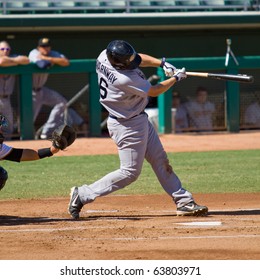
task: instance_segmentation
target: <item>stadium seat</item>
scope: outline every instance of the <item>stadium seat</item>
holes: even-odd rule
[[[35,1],[33,2],[28,2],[24,3],[24,7],[27,8],[25,9],[31,13],[35,14],[36,13],[50,13],[49,6],[49,2],[45,1]]]
[[[76,2],[76,6],[81,7],[82,7],[82,8],[81,12],[86,13],[90,13],[105,12],[102,8],[102,10],[100,9],[101,3],[100,1],[83,1],[81,2]]]
[[[64,8],[71,7],[75,7],[75,2],[73,1],[66,1],[56,2],[56,1],[51,4],[55,7],[59,7],[63,8],[64,6]]]
[[[174,0],[170,0],[168,1],[155,1],[151,2],[152,4],[153,5],[158,6],[158,7],[157,11],[162,12],[172,11],[176,10],[176,1]],[[174,9],[171,8],[174,7]]]
[[[14,9],[19,8],[17,9],[22,8],[24,7],[24,3],[19,1],[8,1],[10,2],[6,2],[6,7],[9,8]]]
[[[240,5],[251,4],[249,3],[253,1],[248,0],[229,0],[231,1],[227,1],[226,0],[227,4],[234,5]]]
[[[248,0],[229,0],[231,1],[226,1],[226,5],[233,6],[234,6],[234,10],[247,10],[251,8],[252,1]]]
[[[32,2],[27,2],[24,4],[28,7],[33,8],[40,8],[38,9],[44,8],[48,8],[49,6],[49,2],[45,1],[36,1]]]
[[[100,5],[100,1],[86,1],[78,2],[79,1],[75,2],[77,5],[77,6],[88,7],[99,7]]]
[[[146,9],[146,7],[150,7],[151,5],[150,1],[130,1],[130,6],[131,6],[135,7],[130,9],[134,12],[148,12],[152,10],[150,9]]]
[[[171,0],[167,1],[153,1],[152,4],[159,6],[174,6],[176,5],[176,1],[174,0],[171,1]]]
[[[10,2],[6,2],[5,5],[6,10],[5,13],[8,14],[19,14],[24,13],[23,6],[24,8],[24,3],[20,1],[8,1]]]
[[[203,1],[204,6],[205,5],[218,6],[218,5],[223,6],[225,5],[225,0],[210,0],[206,1],[207,0]]]
[[[126,10],[126,1],[105,1],[107,2],[103,2],[103,6],[108,7],[107,13],[108,12],[125,12]]]
[[[209,7],[205,10],[208,11],[224,11],[229,9],[225,6],[225,0],[206,0],[201,2],[201,5],[207,6]]]
[[[204,11],[204,9],[200,7],[201,5],[199,0],[178,0],[177,2],[176,0],[176,5],[180,6],[180,11],[184,12],[195,11]]]
[[[61,13],[75,12],[78,11],[74,9],[75,5],[75,2],[73,1],[64,1],[56,2],[56,1],[52,3],[52,7],[54,7],[58,9],[54,12]]]
[[[179,1],[175,1],[177,2],[177,4],[184,6],[200,6],[200,1],[198,0],[183,0]]]
[[[103,2],[105,6],[124,6],[125,8],[126,4],[126,1],[105,1],[107,2]]]

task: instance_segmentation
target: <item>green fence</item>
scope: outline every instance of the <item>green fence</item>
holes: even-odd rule
[[[23,66],[7,67],[0,67],[0,74],[15,74],[20,75],[20,138],[24,140],[27,139],[34,139],[33,109],[32,102],[32,73],[85,73],[88,75],[89,87],[88,101],[89,107],[89,136],[93,137],[97,137],[101,135],[101,107],[99,103],[99,91],[96,72],[95,74],[95,59],[81,60],[71,60],[69,67],[63,67],[55,66],[50,69],[46,70],[39,69],[36,65],[32,64]],[[185,65],[187,71],[211,71],[225,73],[238,73],[240,69],[260,69],[260,56],[244,56],[242,57],[237,57],[239,64],[238,66],[231,60],[227,68],[225,65],[225,57],[209,57],[187,58],[182,58],[168,59],[169,62],[178,67]],[[239,95],[240,91],[239,84],[235,82],[226,82],[226,124],[228,132],[239,132]],[[171,133],[171,95],[170,91],[165,94],[161,95],[158,100],[159,112],[159,133]],[[158,74],[164,79],[164,74],[161,68],[158,68]]]

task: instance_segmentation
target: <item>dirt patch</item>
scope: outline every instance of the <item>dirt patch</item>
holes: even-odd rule
[[[185,152],[202,151],[225,150],[260,149],[260,132],[245,133],[241,132],[232,134],[228,133],[218,134],[184,134],[186,135],[178,134],[169,134],[159,136],[164,147],[167,152]],[[78,138],[74,144],[65,151],[62,151],[56,155],[59,156],[82,155],[103,154],[113,154],[117,153],[117,149],[113,141],[108,137],[103,138]],[[33,141],[18,141],[6,142],[6,143],[18,148],[23,148],[27,147],[36,148],[43,148],[50,145],[50,141],[44,140],[37,140]]]
[[[94,259],[99,260],[112,259],[187,259],[254,259],[259,260],[260,256],[260,193],[253,194],[194,194],[196,201],[208,206],[210,211],[208,217],[177,217],[175,213],[175,206],[167,195],[119,196],[115,195],[99,198],[93,203],[84,207],[82,213],[82,219],[78,221],[72,221],[67,213],[68,199],[15,200],[1,201],[0,228],[1,252],[1,259],[13,260],[18,259]],[[161,140],[167,152],[254,149],[260,149],[260,132],[250,133],[202,135],[162,135]],[[117,152],[114,144],[110,138],[80,138],[65,152],[60,152],[58,156],[64,156],[88,154],[111,154]],[[32,147],[39,148],[49,146],[49,141],[27,141],[9,142],[13,147]]]

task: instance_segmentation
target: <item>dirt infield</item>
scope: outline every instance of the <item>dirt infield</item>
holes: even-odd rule
[[[78,221],[72,221],[67,213],[68,198],[32,200],[1,200],[0,229],[1,253],[0,259],[12,260],[16,259],[31,260],[39,259],[48,260],[83,259],[90,260],[119,259],[126,260],[167,259],[184,260],[197,259],[206,260],[241,259],[260,260],[260,193],[254,194],[194,194],[195,199],[209,207],[209,215],[205,217],[177,217],[175,213],[175,207],[167,195],[159,195],[121,196],[115,195],[99,198],[93,203],[84,207],[82,213],[82,219]],[[260,132],[250,133],[203,135],[162,135],[161,139],[167,152],[217,150],[260,149]],[[107,154],[116,153],[115,144],[108,138],[79,138],[68,151],[59,153],[59,156],[66,156],[84,154]],[[14,142],[10,143],[16,147],[46,147],[46,141],[24,141]]]

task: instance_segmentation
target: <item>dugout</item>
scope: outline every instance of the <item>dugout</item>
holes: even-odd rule
[[[214,66],[214,59],[208,68],[203,66],[203,70],[220,71],[236,71],[254,76],[256,81],[252,84],[239,84],[239,88],[233,89],[237,86],[232,83],[227,86],[226,82],[197,78],[191,78],[176,86],[186,98],[192,98],[196,87],[202,85],[208,88],[211,100],[222,103],[226,101],[225,92],[230,86],[236,99],[230,104],[231,111],[235,108],[235,112],[231,113],[233,121],[227,126],[224,112],[220,120],[221,124],[215,127],[215,131],[226,130],[237,132],[242,129],[249,129],[254,128],[243,123],[243,116],[244,108],[259,98],[259,62],[258,58],[260,41],[259,33],[260,25],[259,11],[242,12],[209,12],[167,13],[109,14],[72,14],[4,15],[0,16],[0,22],[1,40],[7,40],[11,45],[14,53],[28,54],[31,49],[35,47],[39,37],[48,37],[52,39],[53,47],[66,55],[72,61],[95,59],[100,52],[107,44],[111,40],[118,38],[124,39],[132,43],[138,52],[146,52],[155,56],[171,58],[172,63],[177,66],[186,66],[181,64],[185,59],[208,58],[220,57],[223,62],[223,67]],[[81,71],[69,73],[65,69],[56,71],[48,80],[48,85],[60,92],[69,99],[83,87],[89,80],[89,75]],[[246,66],[242,64],[235,68],[231,61],[231,69],[225,68],[226,38],[232,39],[232,49],[237,58],[242,61],[244,57],[250,58],[250,62]],[[95,111],[89,102],[89,93],[85,94],[75,106],[78,111],[89,121],[90,110]],[[23,103],[19,97],[19,85],[12,98],[12,102],[19,117],[21,107],[29,105]],[[93,124],[90,123],[90,136],[100,135],[98,129],[93,131]],[[145,69],[145,73],[148,77],[156,72],[155,69]],[[31,138],[32,131],[28,131],[21,138]],[[167,124],[163,124],[162,132],[168,133]],[[19,121],[18,126],[26,127],[23,123],[23,117]],[[201,69],[198,64],[193,70],[200,71]],[[18,137],[21,132],[18,128]],[[235,95],[239,91],[239,97]],[[38,125],[42,124],[40,119]]]

